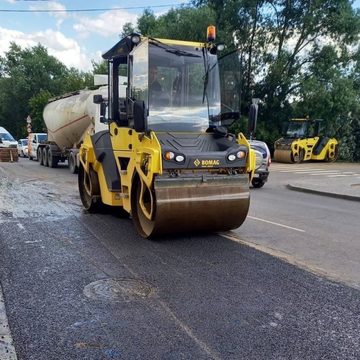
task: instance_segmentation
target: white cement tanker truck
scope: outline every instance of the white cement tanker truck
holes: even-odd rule
[[[82,90],[64,95],[50,100],[44,109],[43,116],[47,130],[47,141],[39,144],[36,156],[41,166],[56,167],[59,162],[68,162],[69,169],[72,173],[76,173],[78,168],[78,163],[77,154],[84,137],[87,133],[93,134],[102,130],[108,129],[108,125],[100,122],[100,105],[93,102],[93,96],[100,94],[107,98],[108,91],[107,86],[102,86],[95,90]],[[125,85],[120,85],[120,95],[125,89]],[[122,84],[126,81],[126,77],[119,82]]]

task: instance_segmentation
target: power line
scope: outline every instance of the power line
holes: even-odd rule
[[[0,9],[0,12],[13,13],[57,13],[78,12],[98,12],[107,11],[130,10],[138,9],[153,8],[158,8],[165,7],[178,6],[189,5],[185,3],[180,3],[176,4],[172,3],[172,4],[155,5],[149,6],[137,6],[125,7],[105,8],[101,8],[79,9],[52,9],[54,10],[46,9]],[[48,1],[46,0],[21,0],[24,1]]]

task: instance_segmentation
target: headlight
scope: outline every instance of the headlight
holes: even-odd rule
[[[175,157],[175,161],[178,162],[183,162],[185,159],[186,158],[182,155],[178,155]]]
[[[230,161],[234,161],[236,158],[237,157],[233,154],[229,154],[231,155],[228,155],[228,160]]]

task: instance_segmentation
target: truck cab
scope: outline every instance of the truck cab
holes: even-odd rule
[[[38,160],[37,157],[37,152],[39,144],[47,140],[47,134],[45,133],[30,133],[28,139],[28,156],[29,160],[34,160],[32,159]]]

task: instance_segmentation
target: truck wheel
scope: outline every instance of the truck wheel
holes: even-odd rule
[[[91,167],[89,170],[89,174],[85,171],[82,165],[80,165],[78,173],[78,185],[80,197],[85,210],[92,213],[97,212],[100,210],[102,203],[99,198],[100,194],[100,188],[97,174]]]
[[[47,156],[48,160],[48,165],[50,168],[54,168],[57,167],[58,161],[58,157],[54,156],[53,155],[52,150],[51,152],[51,147],[50,149],[49,147]]]
[[[70,152],[68,160],[69,165],[69,169],[72,174],[77,174],[78,172],[78,168],[76,164],[76,161],[75,156],[73,152]]]
[[[260,188],[264,186],[265,182],[262,180],[258,178],[254,178],[252,181],[252,186],[255,188]]]
[[[41,148],[38,148],[37,153],[37,157],[40,164],[41,165],[43,166],[44,164],[43,153]]]
[[[48,153],[46,148],[44,147],[42,150],[42,154],[43,164],[44,166],[48,167]]]

